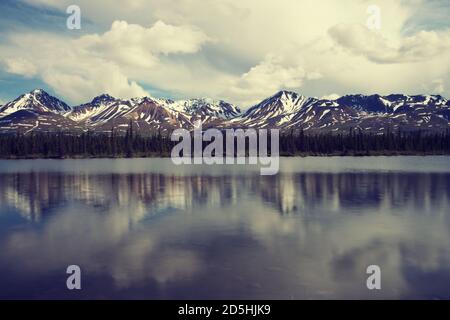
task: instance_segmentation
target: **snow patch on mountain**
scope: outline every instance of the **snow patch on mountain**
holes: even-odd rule
[[[60,100],[50,95],[42,89],[36,89],[28,93],[22,95],[16,99],[6,104],[0,108],[0,117],[3,117],[7,115],[12,114],[20,110],[31,110],[39,112],[52,112],[62,114],[69,112],[71,109],[67,104]]]
[[[330,98],[310,98],[291,91],[281,91],[251,107],[244,113],[236,106],[225,101],[206,98],[179,100],[164,99],[147,96],[129,99],[118,99],[106,94],[99,95],[89,102],[71,108],[63,102],[42,90],[36,89],[0,107],[0,132],[20,130],[27,133],[34,131],[68,131],[85,132],[89,130],[106,134],[116,129],[124,133],[131,122],[138,131],[147,134],[162,131],[169,132],[176,128],[192,129],[195,122],[200,120],[204,127],[231,128],[278,128],[282,130],[293,130],[345,132],[353,128],[374,132],[389,130],[433,129],[440,130],[450,128],[450,102],[440,95],[413,95],[393,94],[385,96],[356,94]]]

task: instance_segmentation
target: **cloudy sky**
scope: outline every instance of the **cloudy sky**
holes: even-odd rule
[[[2,0],[0,4],[0,104],[35,88],[42,88],[62,98],[71,105],[85,102],[102,93],[124,98],[148,95],[174,98],[209,97],[226,100],[246,107],[282,89],[295,91],[308,96],[324,97],[356,93],[373,93],[440,94],[450,98],[450,2],[446,0],[227,0],[95,0]],[[81,30],[71,30],[66,27],[68,5],[78,5],[81,10]]]

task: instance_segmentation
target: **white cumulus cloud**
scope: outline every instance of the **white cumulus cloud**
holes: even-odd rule
[[[38,76],[58,93],[71,101],[77,102],[83,102],[98,94],[106,92],[117,97],[126,98],[149,95],[136,80],[129,78],[138,71],[141,75],[158,63],[159,57],[170,54],[189,54],[198,51],[203,44],[210,39],[198,29],[188,26],[172,26],[159,21],[149,28],[131,24],[124,21],[115,21],[112,25],[110,30],[102,34],[91,34],[72,39],[45,33],[31,33],[15,34],[10,37],[11,45],[4,48],[6,71],[27,77]]]
[[[4,62],[6,66],[6,71],[13,74],[21,75],[27,78],[34,77],[37,73],[37,69],[35,65],[33,63],[26,59],[19,57],[18,58],[12,57],[13,58],[8,58],[4,60]]]
[[[445,31],[421,31],[411,36],[404,37],[396,41],[384,36],[382,32],[371,30],[365,26],[358,24],[340,24],[330,28],[329,33],[335,42],[355,54],[364,56],[368,59],[376,63],[401,63],[418,62],[429,59],[439,55],[450,55],[450,29]]]
[[[129,24],[125,21],[114,21],[110,30],[101,35],[89,35],[81,37],[78,42],[85,50],[91,50],[119,63],[140,67],[150,67],[158,62],[158,55],[161,54],[194,53],[200,50],[201,46],[210,39],[201,31],[191,26],[174,26],[166,24],[161,21],[157,21],[151,28],[146,28],[136,24]]]
[[[237,98],[245,104],[249,105],[257,102],[261,99],[266,98],[269,93],[273,93],[282,89],[300,89],[305,79],[313,80],[322,77],[319,73],[315,72],[307,73],[300,64],[293,64],[284,62],[282,57],[270,54],[261,62],[239,77],[233,80],[231,87],[225,94],[231,97]]]
[[[9,72],[42,79],[56,91],[71,101],[82,102],[101,92],[127,97],[145,94],[153,89],[180,97],[209,96],[213,98],[226,99],[244,108],[282,89],[290,89],[306,95],[319,97],[336,92],[341,93],[386,94],[399,92],[409,94],[442,92],[446,96],[450,95],[449,87],[445,85],[450,79],[449,44],[450,24],[446,18],[450,5],[444,1],[362,0],[248,0],[244,1],[228,0],[215,1],[189,0],[131,0],[126,5],[119,1],[101,0],[77,0],[82,16],[82,30],[61,32],[62,26],[54,25],[55,31],[43,34],[35,30],[1,30],[10,36],[9,41],[0,42],[0,66]],[[63,13],[72,0],[21,0],[33,5],[50,7]],[[372,31],[365,26],[370,16],[368,8],[374,4],[380,9],[380,30]],[[102,30],[96,33],[84,31],[93,29]],[[93,24],[85,29],[85,23]],[[12,59],[8,65],[5,59]]]

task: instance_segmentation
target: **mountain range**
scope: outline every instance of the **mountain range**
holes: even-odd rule
[[[204,128],[212,127],[221,128],[278,128],[283,131],[302,130],[308,133],[334,132],[345,133],[353,128],[368,133],[381,133],[391,130],[413,131],[417,130],[437,132],[450,128],[450,101],[439,95],[415,95],[393,94],[385,96],[377,95],[346,95],[334,100],[308,97],[289,91],[281,91],[244,111],[235,105],[224,101],[205,98],[173,101],[175,100],[150,97],[119,99],[106,94],[95,97],[92,101],[72,107],[41,89],[37,89],[24,94],[0,107],[0,133],[63,132],[79,134],[83,132],[110,133],[114,127],[115,132],[124,133],[132,123],[133,129],[143,135],[159,132],[169,132],[177,128],[192,129],[196,121],[200,120]]]

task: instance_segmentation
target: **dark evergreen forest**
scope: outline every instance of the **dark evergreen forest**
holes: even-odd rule
[[[20,134],[0,135],[0,158],[78,158],[101,157],[146,157],[169,156],[173,146],[179,142],[170,141],[170,136],[158,133],[152,136],[141,136],[135,133],[130,129],[125,134],[97,134],[88,132],[78,135],[58,133],[34,133],[26,135]],[[392,155],[403,154],[407,155],[450,154],[450,130],[438,133],[425,133],[420,131],[408,132],[387,132],[383,134],[370,134],[357,130],[350,130],[350,132],[341,134],[328,133],[309,135],[302,131],[280,134],[280,155],[288,156],[325,155]],[[204,142],[205,146],[209,143]]]

